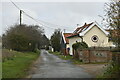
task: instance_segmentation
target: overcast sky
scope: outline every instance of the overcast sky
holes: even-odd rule
[[[61,30],[66,29],[66,32],[73,32],[76,27],[77,27],[76,25],[78,24],[82,26],[85,22],[88,23],[92,23],[90,22],[96,21],[101,25],[102,18],[97,15],[99,15],[103,16],[105,14],[104,9],[104,3],[108,0],[104,0],[105,2],[15,2],[16,6],[17,5],[28,14],[32,16],[34,18],[38,20],[39,20],[39,23],[36,22],[33,20],[29,18],[23,14],[22,17],[23,18],[22,23],[30,25],[32,24],[36,24],[41,26],[42,25],[38,24],[41,23],[41,20],[45,22],[48,22],[52,24],[42,23],[42,24],[45,31],[45,33],[50,39],[50,37],[54,31],[54,29],[61,28]],[[19,24],[19,10],[10,2],[2,2],[2,13],[0,13],[0,19],[2,16],[2,20],[0,20],[0,24],[2,24],[2,31],[0,28],[0,35],[6,31],[10,26],[15,24]],[[54,24],[56,25],[51,25]]]

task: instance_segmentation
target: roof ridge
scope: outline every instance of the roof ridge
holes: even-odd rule
[[[77,27],[73,33],[76,34],[74,33],[78,33],[82,32],[82,31],[85,27],[87,30],[88,27],[94,23],[95,22],[92,22],[88,24],[85,22],[85,24],[83,26],[79,27]],[[86,28],[86,27],[87,27],[87,28]]]

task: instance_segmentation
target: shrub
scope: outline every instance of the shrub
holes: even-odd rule
[[[74,50],[75,48],[75,50],[79,48],[82,49],[88,48],[88,45],[84,42],[76,42],[78,43],[74,43],[72,46]]]
[[[35,48],[34,52],[39,54],[40,52],[40,50],[36,48]]]

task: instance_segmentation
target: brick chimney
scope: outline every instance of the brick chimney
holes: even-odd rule
[[[86,21],[84,25],[84,26],[87,25]]]

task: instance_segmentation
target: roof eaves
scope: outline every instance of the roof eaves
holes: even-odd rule
[[[75,34],[77,35],[72,35],[67,37],[67,38],[71,38],[79,35],[80,34]]]
[[[95,22],[100,29],[107,35],[110,33],[106,31],[95,21]]]

